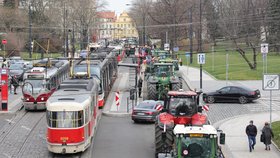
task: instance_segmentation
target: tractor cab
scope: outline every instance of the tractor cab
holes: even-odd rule
[[[221,152],[218,141],[218,133],[216,129],[212,126],[210,125],[196,126],[192,126],[176,125],[173,131],[176,137],[175,139],[175,143],[174,156],[180,158],[191,158],[195,157],[204,158],[214,158],[221,157]],[[220,144],[224,144],[225,140],[224,133],[220,133]]]
[[[198,112],[199,110],[198,103],[199,105],[199,94],[195,92],[191,91],[184,91],[181,90],[177,91],[169,91],[167,95],[168,95],[168,97],[165,103],[165,109],[171,114],[175,116],[191,116]]]

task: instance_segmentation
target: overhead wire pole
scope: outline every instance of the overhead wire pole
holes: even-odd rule
[[[31,6],[32,0],[30,0],[29,3],[28,7],[29,17],[29,57],[31,60],[32,56],[32,41],[33,43],[32,36],[32,19]]]
[[[200,25],[199,30],[199,51],[201,54],[202,50],[202,7],[201,0],[200,1],[200,8],[199,6],[200,13],[199,18],[200,22],[199,22],[200,24],[199,27]],[[202,90],[202,64],[200,64],[200,90]]]
[[[191,6],[189,14],[190,22],[189,34],[190,38],[189,36],[190,40],[190,64],[192,64],[193,60],[193,35],[192,20],[192,10],[193,10]]]

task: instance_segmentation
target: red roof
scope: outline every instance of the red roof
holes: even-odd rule
[[[115,19],[116,15],[115,12],[107,11],[103,12],[97,12],[97,14],[98,18],[111,19]]]

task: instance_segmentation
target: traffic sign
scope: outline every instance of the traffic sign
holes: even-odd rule
[[[174,52],[178,52],[179,51],[179,47],[174,47],[173,50]]]
[[[268,44],[267,43],[263,43],[262,45],[261,43],[261,53],[266,54],[267,54],[269,49],[268,48]]]
[[[190,57],[190,52],[185,52],[185,55],[187,58]]]
[[[165,43],[164,46],[164,50],[169,51],[170,49],[170,44],[169,43]]]
[[[267,74],[263,75],[263,90],[279,90],[280,86],[279,88],[279,75],[277,74]]]
[[[117,108],[119,105],[119,92],[118,90],[115,94],[115,99]]]
[[[205,58],[206,60],[205,55],[205,53],[201,53],[197,55],[197,60],[198,64],[205,64]]]
[[[5,39],[3,39],[2,42],[3,45],[6,45],[7,44],[7,40]]]

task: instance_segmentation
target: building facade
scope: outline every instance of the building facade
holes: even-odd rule
[[[132,19],[129,16],[127,12],[124,12],[119,15],[114,24],[114,39],[118,39],[130,37],[134,37],[138,38],[138,32],[136,28],[136,26]]]
[[[96,38],[101,39],[106,39],[104,38],[111,40],[114,38],[114,24],[117,18],[115,12],[107,11],[103,12],[98,12],[97,15],[97,28],[98,28],[96,32],[97,36]]]

